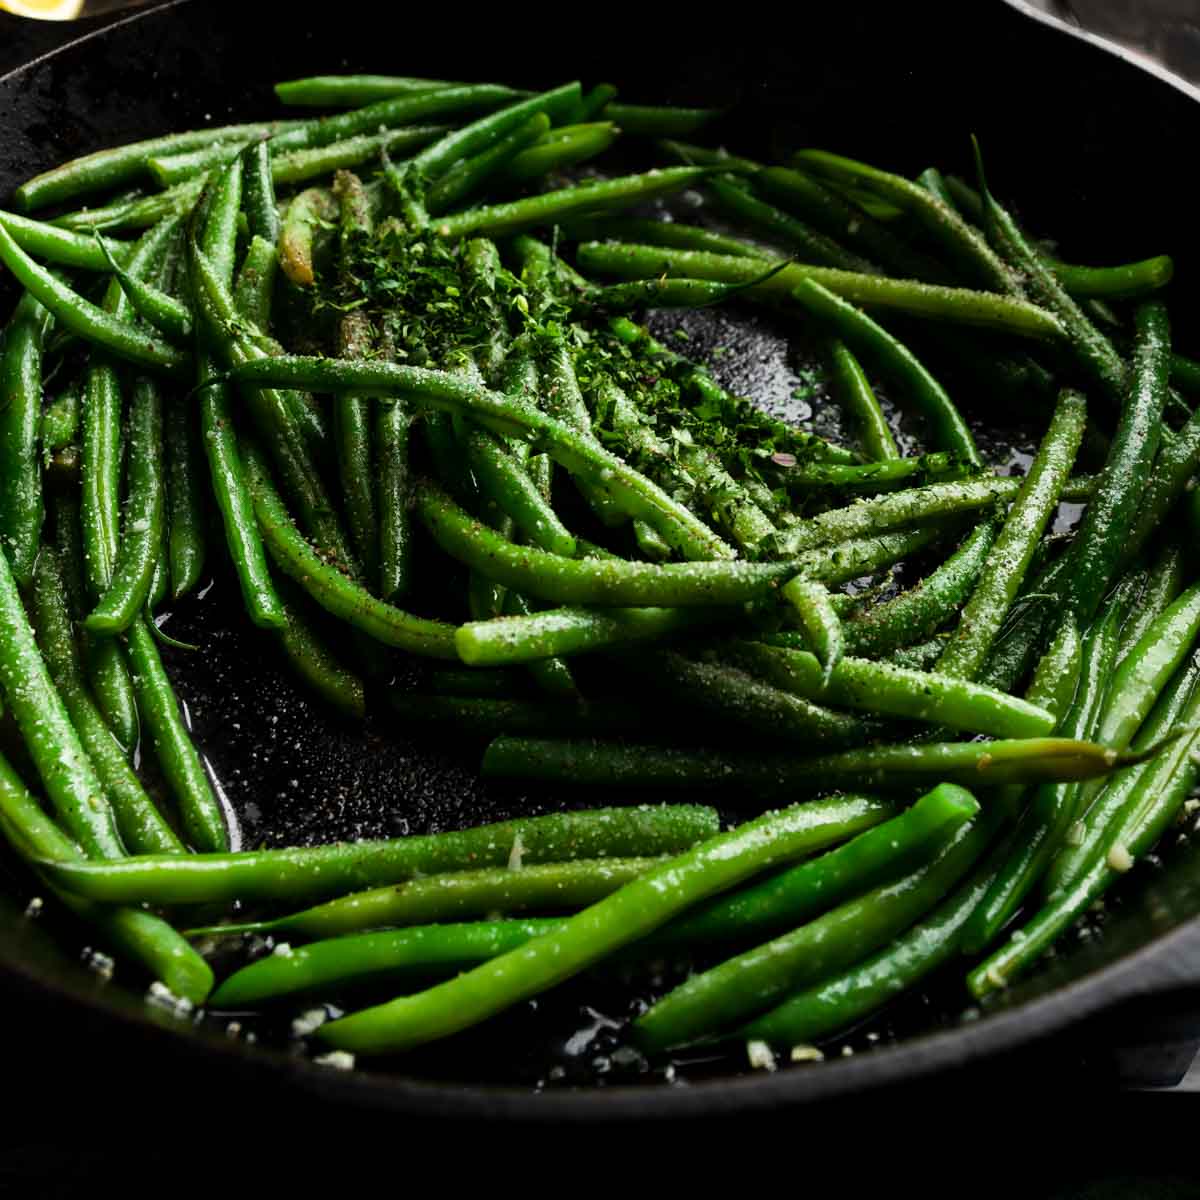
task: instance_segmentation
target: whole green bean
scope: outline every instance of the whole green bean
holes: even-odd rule
[[[110,268],[136,313],[173,342],[190,345],[194,332],[191,310],[186,305],[142,279],[137,279],[112,258],[105,243],[100,243],[109,259]]]
[[[25,211],[58,203],[89,192],[108,189],[138,178],[145,173],[147,160],[156,154],[180,152],[223,141],[247,141],[270,136],[281,131],[302,126],[300,121],[275,121],[201,129],[167,135],[103,150],[72,160],[33,177],[16,189],[15,196],[18,206]]]
[[[723,114],[724,110],[713,108],[693,108],[673,106],[655,106],[608,102],[601,111],[602,115],[620,125],[626,132],[653,137],[667,137],[685,135],[695,132]]]
[[[1148,628],[1183,591],[1185,560],[1182,547],[1178,542],[1168,542],[1160,551],[1148,572],[1145,586],[1140,597],[1130,612],[1122,628],[1117,663],[1118,670],[1130,651],[1138,644]]]
[[[224,936],[246,932],[267,932],[314,940],[374,929],[463,921],[501,913],[508,914],[542,911],[569,911],[593,904],[658,864],[663,860],[645,857],[586,860],[495,867],[438,874],[376,889],[356,892],[283,918],[189,930],[189,936],[210,935]]]
[[[436,1039],[472,1025],[583,970],[592,963],[658,929],[683,910],[774,865],[810,853],[828,843],[834,801],[798,806],[765,816],[701,844],[655,868],[565,922],[559,932],[549,934],[433,988],[329,1023],[321,1031],[322,1040],[339,1048],[368,1053],[397,1050]]]
[[[842,659],[845,647],[844,633],[841,621],[827,589],[819,582],[800,575],[788,581],[781,590],[781,595],[794,609],[809,646],[821,668],[823,682],[828,682],[830,674]]]
[[[47,403],[42,410],[41,437],[44,458],[43,463],[55,452],[75,444],[79,435],[82,386],[80,380],[73,380],[52,400]]]
[[[714,809],[692,805],[641,805],[529,817],[452,832],[395,839],[225,854],[194,854],[183,858],[143,857],[112,864],[118,871],[98,874],[89,866],[55,864],[47,870],[73,893],[120,904],[122,894],[151,903],[176,904],[222,900],[314,901],[376,886],[401,883],[418,876],[508,864],[515,844],[525,864],[597,858],[651,857],[680,852],[715,835],[720,825]]]
[[[220,851],[229,848],[229,839],[225,813],[209,778],[204,764],[190,737],[168,676],[162,664],[155,641],[144,618],[138,617],[129,627],[128,640],[139,707],[159,766],[178,804],[183,828],[191,845],[202,851]]]
[[[522,199],[478,207],[438,218],[433,227],[439,235],[448,238],[458,238],[469,235],[501,236],[529,228],[548,225],[581,213],[591,213],[629,207],[682,190],[709,174],[708,168],[660,168],[646,173],[588,182]]]
[[[166,552],[170,568],[170,593],[173,599],[181,599],[196,587],[202,574],[206,553],[201,455],[197,442],[199,433],[196,415],[185,397],[172,395],[166,401],[164,432],[166,457],[167,539]]]
[[[18,303],[4,335],[3,349],[0,353],[0,544],[19,587],[26,586],[32,577],[45,513],[38,449],[42,412],[42,348],[51,320],[46,310],[26,293]]]
[[[601,121],[560,127],[545,134],[534,144],[523,149],[512,157],[501,172],[505,181],[522,182],[540,178],[552,172],[562,171],[601,154],[614,143],[621,131],[612,121]]]
[[[940,672],[965,678],[977,677],[1018,593],[1036,547],[1056,509],[1082,439],[1086,418],[1086,403],[1082,395],[1069,389],[1062,392],[1049,426],[970,597],[937,665]]]
[[[863,370],[851,349],[841,339],[832,339],[830,345],[830,354],[835,392],[840,404],[847,412],[856,429],[864,455],[873,462],[887,462],[901,458],[887,421]]]
[[[494,175],[502,170],[523,150],[536,142],[550,127],[550,118],[543,112],[531,117],[502,138],[478,153],[462,159],[448,170],[430,186],[426,194],[426,205],[431,215],[437,215],[451,209],[475,192]]]
[[[994,329],[1038,340],[1058,342],[1064,334],[1056,317],[1025,301],[992,293],[856,273],[803,264],[790,264],[764,280],[761,260],[695,251],[648,246],[589,242],[578,247],[577,262],[582,270],[631,279],[653,278],[665,274],[748,286],[746,294],[779,301],[787,297],[804,280],[813,280],[850,303],[923,318]]]
[[[299,286],[312,286],[315,280],[313,261],[313,242],[315,227],[335,219],[337,210],[329,189],[313,186],[293,198],[286,211],[282,224],[278,248],[280,267],[287,279]]]
[[[251,238],[259,237],[272,244],[277,243],[280,232],[280,225],[273,173],[274,165],[269,147],[264,140],[249,142],[242,153],[243,163],[243,206],[246,212],[248,233]]]
[[[819,661],[807,652],[738,641],[732,651],[735,660],[756,671],[775,684],[805,697],[852,710],[939,723],[954,729],[1004,738],[1039,737],[1050,733],[1054,727],[1053,715],[1025,701],[951,676],[903,669],[894,665],[849,657],[843,659],[830,671],[825,671]]]
[[[525,616],[507,616],[491,620],[464,623],[455,633],[455,647],[462,661],[476,667],[517,665],[555,656],[568,656],[668,637],[674,634],[728,619],[730,614],[719,609],[687,608],[616,608],[594,609],[577,607],[548,609]]]
[[[108,270],[108,261],[96,235],[76,232],[30,218],[0,210],[0,227],[4,228],[21,249],[38,258],[59,266],[102,272]],[[109,252],[116,261],[124,262],[132,251],[132,243],[104,238]]]
[[[133,384],[129,415],[128,446],[128,488],[123,535],[113,567],[109,586],[84,622],[84,629],[92,635],[111,636],[125,631],[145,606],[154,570],[162,545],[164,522],[164,487],[162,473],[162,397],[154,381],[142,375]]]
[[[279,100],[286,105],[317,107],[358,107],[396,96],[418,92],[438,90],[455,85],[448,82],[415,77],[361,74],[316,76],[276,83],[274,89]]]
[[[498,737],[485,750],[481,773],[488,778],[571,779],[573,783],[731,791],[739,796],[767,799],[841,787],[897,789],[944,781],[983,787],[1013,783],[1078,780],[1102,776],[1145,755],[1120,754],[1089,742],[1050,737],[984,742],[935,743],[915,745],[876,745],[810,758],[779,754],[715,752],[581,741],[557,741],[516,737]]]
[[[1136,315],[1137,339],[1129,389],[1097,491],[1087,506],[1071,550],[1072,562],[1064,598],[1068,608],[1084,621],[1090,618],[1111,582],[1124,554],[1131,524],[1140,504],[1158,443],[1169,368],[1169,323],[1164,304],[1149,300],[1138,307]]]
[[[379,595],[384,602],[392,603],[406,595],[411,585],[412,532],[409,504],[409,472],[408,451],[412,418],[408,406],[398,397],[381,397],[376,402],[375,444],[377,451],[376,467],[378,479],[377,506],[379,517],[380,544],[378,557],[380,566]]]
[[[98,207],[84,209],[56,218],[55,224],[65,229],[81,232],[124,231],[148,228],[165,219],[186,217],[195,208],[208,182],[207,173],[197,173],[194,178],[188,178],[163,191]]]

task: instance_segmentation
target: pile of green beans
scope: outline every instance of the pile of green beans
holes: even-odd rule
[[[1029,968],[1103,891],[1148,853],[1196,786],[1200,589],[1170,528],[1200,462],[1200,419],[1171,387],[1192,390],[1195,365],[1172,351],[1167,256],[1109,268],[1059,264],[1009,214],[978,171],[978,190],[931,167],[913,180],[820,148],[768,165],[693,143],[722,112],[618,102],[614,86],[570,81],[544,92],[410,77],[352,75],[292,80],[275,89],[302,117],[168,135],[68,162],[24,183],[0,218],[0,261],[20,292],[0,344],[0,697],[20,752],[0,760],[0,831],[43,884],[123,958],[193,1003],[232,1011],[374,988],[377,1000],[319,1028],[318,1042],[360,1055],[394,1053],[455,1034],[610,959],[637,970],[667,952],[689,956],[698,970],[647,1008],[626,1032],[646,1054],[713,1040],[794,1046],[833,1037],[939,969],[982,998]],[[570,783],[597,806],[427,836],[242,851],[174,691],[158,625],[212,576],[238,589],[249,621],[340,720],[371,712],[478,747],[482,776]],[[767,303],[821,347],[830,401],[844,409],[850,445],[776,419],[721,385],[708,366],[640,324],[646,310]],[[1015,479],[986,463],[962,400],[981,378],[997,393],[1046,397],[1029,472]],[[226,973],[217,986],[202,950],[251,935],[299,943]],[[603,170],[609,147],[645,138],[669,157],[636,175]],[[730,826],[710,806],[662,801],[670,790],[719,796]],[[1053,532],[1064,502],[1084,507],[1070,535]],[[1076,470],[1082,446],[1104,463],[1091,478]],[[412,659],[400,685],[384,664]],[[161,788],[140,778],[148,754]]]

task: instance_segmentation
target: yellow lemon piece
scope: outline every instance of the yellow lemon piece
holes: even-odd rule
[[[84,0],[0,0],[0,9],[20,16],[48,20],[70,20],[79,16],[84,6]]]

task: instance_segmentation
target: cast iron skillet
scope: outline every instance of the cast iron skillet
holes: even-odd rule
[[[548,85],[569,74],[614,81],[628,98],[738,106],[726,132],[742,148],[819,143],[911,173],[934,161],[965,169],[966,135],[976,131],[987,149],[990,170],[1034,227],[1058,231],[1068,260],[1111,262],[1167,250],[1177,258],[1176,297],[1188,296],[1197,274],[1189,182],[1175,149],[1200,123],[1195,100],[1123,59],[997,4],[971,13],[972,27],[960,34],[896,9],[805,13],[803,25],[762,31],[726,20],[685,28],[641,14],[637,24],[589,22],[587,36],[563,37],[555,54],[520,40],[508,13],[472,13],[470,41],[448,40],[442,23],[406,13],[402,32],[314,17],[310,30],[294,4],[274,12],[269,33],[246,29],[246,7],[180,1],[120,22],[0,79],[0,197],[37,170],[86,151],[162,131],[276,111],[268,85],[274,79],[349,69]],[[281,1095],[432,1116],[621,1120],[722,1114],[874,1094],[922,1079],[937,1085],[955,1068],[991,1063],[1030,1047],[1048,1064],[1048,1038],[1124,1017],[1154,1018],[1159,1037],[1183,1039],[1200,1030],[1200,899],[1194,852],[1183,844],[1158,871],[1143,871],[1099,939],[1077,943],[973,1019],[916,1020],[911,1035],[851,1058],[751,1077],[727,1062],[689,1086],[542,1088],[496,1084],[401,1063],[380,1072],[337,1073],[154,1014],[136,991],[102,985],[15,902],[0,902],[0,974],[55,1035],[14,1049],[56,1078],[64,1071],[90,1096],[79,1053],[154,1086],[170,1076],[251,1104]],[[272,662],[256,665],[216,586],[213,597],[177,617],[208,632],[207,654],[172,663],[204,746],[239,811],[248,837],[266,841],[439,829],[554,805],[582,803],[580,798],[481,788],[453,748],[417,743],[379,724],[363,735],[332,724],[297,695]],[[768,323],[741,328],[730,383],[788,390],[788,364]],[[1188,309],[1177,297],[1172,314],[1186,343]],[[971,417],[985,427],[991,415],[976,408]]]

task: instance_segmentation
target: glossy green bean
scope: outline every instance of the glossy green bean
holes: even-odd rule
[[[358,107],[400,95],[437,90],[456,85],[448,82],[417,77],[359,74],[308,77],[276,83],[273,88],[280,101],[288,105],[314,107]]]
[[[1053,737],[979,742],[955,742],[914,745],[876,745],[807,759],[781,754],[714,752],[592,742],[500,737],[493,741],[484,754],[481,773],[488,778],[572,779],[575,783],[730,791],[741,797],[763,800],[841,787],[891,790],[945,781],[982,787],[1045,781],[1071,781],[1102,776],[1139,760],[1139,754],[1119,754],[1093,743]]]
[[[82,385],[79,380],[73,380],[52,400],[48,402],[42,410],[41,441],[43,452],[43,466],[53,453],[76,443],[79,434]]]
[[[30,179],[17,188],[15,195],[18,206],[25,211],[58,203],[94,191],[109,189],[140,177],[145,173],[147,160],[156,154],[181,152],[218,142],[262,138],[304,124],[297,121],[275,121],[202,129],[167,135],[99,151],[57,166]]]
[[[977,677],[1018,593],[1036,547],[1058,505],[1081,441],[1087,417],[1086,402],[1081,394],[1065,389],[1060,397],[1049,426],[970,597],[938,663],[940,672],[965,678]]]
[[[678,853],[716,834],[720,822],[714,809],[693,805],[640,805],[523,818],[452,832],[395,839],[225,854],[194,854],[182,858],[144,857],[110,865],[117,869],[99,873],[86,865],[48,864],[51,875],[75,894],[120,904],[122,895],[151,903],[176,904],[234,899],[309,902],[385,884],[398,884],[415,877],[508,864],[515,843],[525,864],[597,858],[651,857]]]
[[[91,635],[111,636],[125,631],[145,606],[163,538],[165,498],[162,470],[163,434],[163,401],[155,381],[143,376],[135,381],[132,389],[128,422],[128,489],[121,540],[114,563],[108,587],[84,622],[84,629]]]
[[[51,320],[46,310],[27,293],[18,303],[6,331],[0,356],[0,550],[6,555],[19,588],[30,582],[38,551],[45,512],[38,448],[42,420],[43,346]]]
[[[426,205],[429,212],[435,216],[451,209],[478,190],[492,177],[505,169],[520,152],[535,143],[551,126],[550,118],[543,112],[535,115],[492,144],[477,153],[462,159],[433,182],[426,194]]]
[[[280,267],[287,279],[298,286],[312,286],[315,280],[313,261],[313,240],[315,228],[322,223],[334,220],[336,216],[336,206],[328,189],[314,186],[298,194],[290,203],[283,218],[278,248]]]
[[[722,115],[725,110],[713,108],[694,108],[671,106],[652,106],[609,102],[601,111],[603,116],[617,123],[625,131],[633,134],[655,137],[668,137],[686,135],[697,131]]]
[[[808,652],[743,641],[736,643],[731,652],[734,658],[780,687],[810,699],[818,699],[835,707],[931,722],[958,730],[1004,738],[1040,737],[1049,734],[1055,726],[1053,715],[1026,701],[954,677],[929,672],[911,671],[885,663],[847,657],[828,671]]]
[[[685,189],[709,173],[706,168],[665,168],[644,173],[588,182],[523,199],[478,207],[439,218],[434,225],[436,232],[445,238],[458,238],[470,235],[500,236],[539,226],[549,225],[578,214],[632,207],[640,203]]]
[[[280,232],[280,222],[275,192],[274,165],[269,147],[265,141],[259,140],[246,145],[242,153],[243,167],[243,205],[247,220],[247,231],[251,239],[258,237],[273,245],[277,243]]]
[[[110,256],[106,244],[100,243],[109,259],[110,269],[137,314],[173,342],[185,345],[190,343],[194,334],[194,326],[191,312],[187,305],[143,280],[135,278]]]
[[[597,156],[612,146],[622,130],[612,121],[600,121],[561,127],[544,134],[536,143],[523,149],[512,157],[503,169],[502,175],[505,181],[521,183],[540,178],[552,172],[563,171]]]
[[[847,412],[856,430],[861,447],[866,458],[874,462],[887,462],[900,459],[900,454],[889,426],[865,373],[851,349],[840,339],[831,339],[830,355],[835,393],[839,403]]]
[[[108,261],[97,236],[71,231],[52,224],[0,210],[0,224],[22,250],[49,263],[70,268],[102,272],[108,270]],[[109,252],[118,262],[124,262],[133,250],[132,243],[105,238]]]
[[[201,578],[206,555],[202,456],[198,443],[199,431],[197,418],[190,403],[183,396],[171,395],[166,402],[164,432],[166,456],[167,536],[166,552],[170,570],[170,595],[177,600],[194,590]]]
[[[99,231],[121,232],[148,228],[165,219],[185,217],[194,210],[208,182],[207,174],[196,174],[194,178],[189,178],[163,191],[98,207],[84,209],[56,218],[55,224],[69,230],[95,233]]]
[[[1025,301],[992,293],[856,273],[803,264],[790,264],[769,278],[763,280],[761,260],[695,251],[648,246],[587,242],[578,247],[577,260],[581,270],[630,279],[654,278],[662,274],[748,285],[747,294],[781,302],[803,281],[812,279],[851,304],[933,320],[992,329],[1042,341],[1058,342],[1064,334],[1056,317]]]

